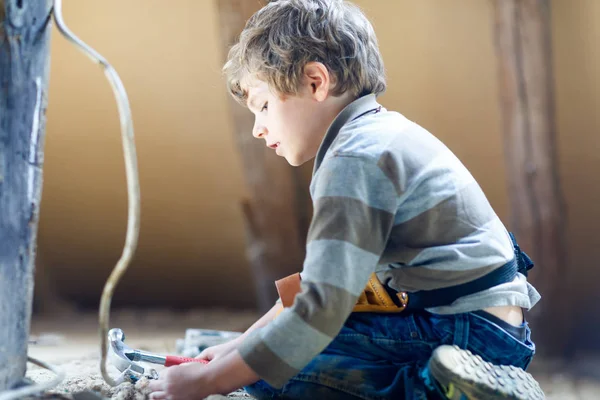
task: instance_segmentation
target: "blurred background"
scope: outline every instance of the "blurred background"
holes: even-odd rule
[[[153,0],[105,1],[83,0],[65,2],[64,17],[70,28],[111,62],[124,81],[131,103],[135,127],[142,202],[140,240],[135,259],[115,292],[114,307],[169,307],[176,309],[216,307],[257,310],[262,287],[256,283],[247,250],[248,237],[242,203],[249,195],[244,163],[236,137],[231,105],[220,70],[225,55],[217,0],[179,0],[175,3]],[[45,154],[44,182],[39,230],[35,306],[38,313],[63,303],[82,309],[96,309],[105,281],[121,253],[126,231],[127,194],[118,116],[113,94],[101,71],[54,31],[52,43]],[[481,0],[354,0],[373,22],[386,65],[389,89],[379,100],[386,108],[400,112],[425,127],[449,146],[474,174],[501,219],[511,228],[498,67],[494,33],[494,2]],[[570,328],[572,337],[564,346],[578,353],[600,349],[596,333],[600,323],[597,261],[600,256],[600,237],[595,230],[600,219],[600,152],[600,118],[596,114],[600,101],[600,2],[593,0],[555,0],[551,2],[551,40],[557,138],[558,173],[565,203],[565,233],[567,261],[559,278],[570,284],[556,294],[569,300],[570,310],[555,323]],[[311,164],[294,172],[303,185],[309,183]],[[268,165],[287,170],[285,159],[272,159]]]

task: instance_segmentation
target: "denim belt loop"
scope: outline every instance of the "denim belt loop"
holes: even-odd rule
[[[460,314],[456,314],[455,316],[454,339],[453,344],[463,349],[467,348],[469,336],[469,315],[466,313],[462,313]]]

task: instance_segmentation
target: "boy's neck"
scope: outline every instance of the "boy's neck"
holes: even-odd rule
[[[341,112],[346,107],[357,99],[357,97],[352,95],[349,93],[345,93],[337,97],[331,96],[332,104],[332,109],[335,111],[333,117],[330,122],[333,122],[335,119]]]

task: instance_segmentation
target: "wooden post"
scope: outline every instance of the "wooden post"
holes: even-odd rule
[[[25,376],[33,291],[34,263],[42,179],[43,151],[49,63],[49,48],[51,0],[0,0],[0,392],[20,384]]]
[[[230,98],[229,102],[234,128],[234,134],[240,150],[248,194],[242,205],[247,229],[247,252],[257,289],[259,308],[264,311],[272,307],[278,296],[274,285],[274,281],[290,274],[301,271],[304,254],[305,232],[301,232],[302,227],[301,218],[303,203],[298,200],[301,187],[299,174],[281,158],[278,157],[260,141],[256,140],[251,134],[255,118],[250,112]],[[215,0],[219,12],[223,52],[224,56],[234,43],[249,17],[265,3],[255,0]]]
[[[567,272],[564,234],[564,209],[557,169],[556,140],[550,24],[550,0],[495,0],[496,34],[497,53],[500,76],[500,89],[504,128],[506,163],[511,216],[509,227],[515,234],[521,248],[531,256],[536,265],[530,276],[532,282],[542,294],[542,300],[532,311],[530,317],[535,327],[533,338],[544,345],[537,347],[544,352],[558,354],[566,350],[565,340],[569,323],[566,319],[568,304],[565,281]]]

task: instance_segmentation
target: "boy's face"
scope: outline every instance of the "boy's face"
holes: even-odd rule
[[[253,130],[253,136],[265,140],[267,146],[273,149],[277,155],[284,157],[292,166],[299,166],[315,157],[321,142],[329,126],[335,117],[345,105],[340,104],[340,99],[328,95],[329,88],[319,87],[326,83],[329,87],[329,81],[325,82],[321,80],[315,81],[308,75],[304,84],[300,87],[297,95],[289,95],[283,96],[270,90],[268,83],[258,80],[252,80],[248,85],[248,106],[255,116],[255,122]]]

